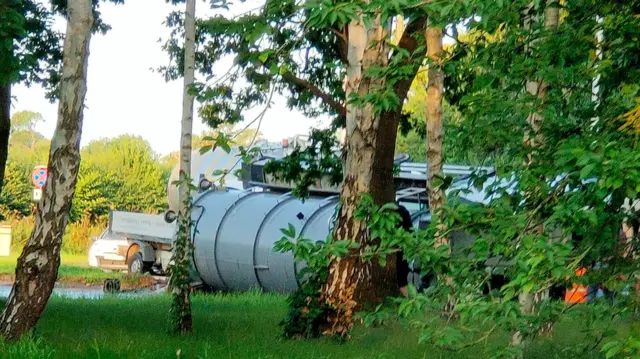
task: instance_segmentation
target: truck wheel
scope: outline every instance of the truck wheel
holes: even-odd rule
[[[139,251],[129,258],[127,265],[128,263],[128,272],[131,273],[142,274],[144,270],[144,264],[143,260],[142,255]]]

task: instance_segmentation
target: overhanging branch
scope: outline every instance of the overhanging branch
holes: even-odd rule
[[[340,102],[335,99],[330,95],[325,92],[321,89],[310,82],[296,76],[292,72],[288,71],[281,75],[283,79],[288,82],[307,89],[317,97],[321,99],[324,103],[328,105],[341,116],[346,116],[346,107]]]
[[[418,36],[423,36],[427,22],[427,16],[423,16],[415,19],[408,24],[397,46],[408,51],[412,56],[420,45],[417,39]],[[422,62],[414,61],[414,76],[403,79],[397,82],[394,86],[395,93],[400,99],[402,104],[416,75]],[[410,57],[407,61],[412,61]]]
[[[312,94],[320,99],[342,117],[346,117],[346,108],[344,104],[337,100],[332,96],[307,80],[300,78],[291,72],[287,71],[281,75],[283,79],[289,83],[309,90]],[[416,37],[423,34],[427,21],[427,17],[420,17],[410,22],[404,32],[397,46],[406,50],[412,55],[420,45]],[[399,98],[404,101],[415,76],[398,81],[395,85],[394,89]],[[420,63],[416,62],[414,74],[419,70]],[[411,59],[406,60],[411,62]]]

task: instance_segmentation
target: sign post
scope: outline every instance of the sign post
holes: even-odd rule
[[[47,166],[41,165],[35,167],[32,173],[32,183],[35,187],[33,191],[32,197],[32,201],[37,202],[41,200],[42,194],[42,189],[46,183],[48,172]]]

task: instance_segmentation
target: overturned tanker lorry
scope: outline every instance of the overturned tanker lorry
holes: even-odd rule
[[[260,156],[250,164],[243,164],[238,159],[238,149],[233,149],[228,154],[220,149],[201,155],[194,151],[192,162],[192,173],[197,190],[193,194],[193,207],[192,211],[193,229],[192,285],[208,287],[224,291],[239,291],[259,289],[269,292],[290,293],[299,287],[297,275],[305,264],[294,260],[292,253],[280,253],[273,250],[276,241],[283,237],[281,229],[293,224],[297,234],[313,240],[324,240],[331,232],[337,208],[339,188],[321,180],[310,188],[311,197],[303,201],[291,195],[292,184],[282,183],[264,172],[264,167],[268,161],[282,159],[287,153],[287,147],[272,145],[261,147]],[[168,186],[169,211],[158,215],[113,211],[107,228],[100,238],[95,239],[89,254],[89,265],[96,267],[142,273],[148,271],[162,276],[170,265],[172,242],[176,227],[174,219],[177,205],[177,190],[170,184],[178,178],[177,168],[173,170]],[[395,176],[397,202],[407,208],[412,215],[414,226],[423,228],[430,220],[426,190],[427,167],[425,163],[408,162],[408,156],[397,156],[398,171]],[[444,173],[461,183],[476,169],[466,166],[444,165]],[[477,192],[461,194],[461,199],[476,202],[484,200],[484,194]],[[220,186],[217,178],[211,174],[218,170],[226,171],[224,186]],[[452,237],[453,242],[470,240],[462,233],[457,233]],[[409,280],[417,283],[420,274],[411,272]],[[237,177],[233,171],[244,166],[243,176]],[[492,171],[491,167],[480,170]]]

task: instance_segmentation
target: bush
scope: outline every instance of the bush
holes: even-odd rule
[[[16,253],[20,253],[22,249],[26,243],[33,229],[34,225],[34,217],[30,216],[31,217],[24,217],[20,219],[14,218],[8,222],[11,226],[11,238],[12,242],[11,244],[12,252]]]
[[[104,220],[99,220],[93,223],[86,219],[79,220],[81,221],[68,224],[67,226],[65,235],[63,239],[62,251],[65,253],[74,254],[82,254],[87,253],[92,242],[92,238],[99,236],[104,231],[106,224]]]
[[[92,242],[92,238],[100,235],[106,226],[106,220],[102,219],[92,222],[87,219],[83,219],[77,222],[70,223],[67,225],[62,245],[62,252],[70,254],[86,254]],[[20,253],[32,232],[34,225],[34,217],[25,217],[20,219],[13,219],[8,222],[12,228],[12,252],[16,253]]]

